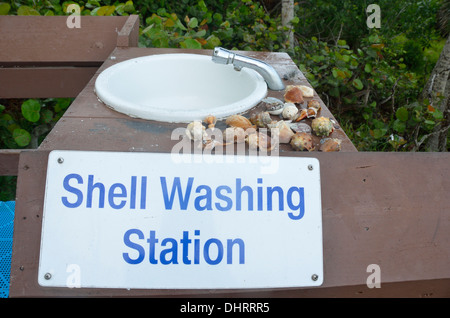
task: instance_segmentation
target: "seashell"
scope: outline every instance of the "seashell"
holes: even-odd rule
[[[229,143],[233,142],[234,143],[241,143],[245,142],[246,133],[244,129],[239,127],[229,127],[225,129],[224,134],[224,140]]]
[[[303,93],[299,86],[297,85],[288,85],[285,90],[285,92],[284,96],[285,102],[298,104],[299,103],[303,103]]]
[[[303,94],[303,97],[313,97],[314,95],[314,91],[311,87],[303,85],[299,85],[299,87]]]
[[[254,126],[249,119],[241,115],[230,115],[226,120],[226,124],[233,127],[239,127],[244,129],[253,128],[254,128]]]
[[[311,133],[312,131],[311,127],[307,124],[305,123],[293,122],[289,124],[290,128],[295,132],[300,132]]]
[[[340,151],[341,149],[341,140],[336,138],[326,138],[321,140],[320,151],[325,152],[331,152]]]
[[[279,144],[280,143],[289,143],[292,137],[295,133],[294,132],[291,128],[288,122],[282,120],[270,125],[271,134],[272,136],[277,135],[278,135]]]
[[[208,116],[204,119],[205,124],[206,123],[208,127],[208,128],[212,129],[214,128],[217,121],[216,117],[212,115],[210,115]]]
[[[321,109],[321,106],[319,101],[317,100],[311,100],[307,102],[307,107],[310,108],[316,109],[317,111]]]
[[[187,125],[186,131],[186,135],[187,135],[189,139],[196,141],[203,141],[206,137],[206,130],[201,121],[193,121]]]
[[[311,126],[313,130],[314,133],[318,136],[329,136],[334,130],[334,126],[330,119],[326,117],[319,117],[312,120]]]
[[[248,144],[250,149],[256,150],[257,149],[268,150],[272,150],[274,147],[271,142],[271,138],[265,134],[256,131],[253,133],[247,134],[246,141]]]
[[[225,144],[214,139],[209,139],[208,141],[204,142],[204,150],[212,150],[217,146],[222,146]]]
[[[276,98],[272,97],[268,97],[262,100],[265,104],[267,112],[272,115],[277,115],[281,114],[285,105],[284,102]]]
[[[309,151],[313,151],[314,147],[311,134],[310,134],[303,132],[297,132],[291,139],[290,144],[294,150],[299,151],[307,150]]]
[[[298,108],[292,103],[286,103],[282,113],[282,116],[284,119],[293,120],[296,116],[298,112]]]
[[[260,128],[266,128],[268,124],[269,124],[273,121],[272,120],[269,113],[267,112],[263,112],[256,114],[252,115],[250,119],[251,123],[255,125]]]

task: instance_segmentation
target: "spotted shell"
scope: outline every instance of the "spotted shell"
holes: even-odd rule
[[[290,144],[294,150],[298,151],[309,150],[307,151],[312,151],[315,149],[313,144],[312,135],[304,132],[297,132],[291,139]]]
[[[314,133],[318,136],[329,136],[334,130],[334,128],[333,124],[329,118],[325,117],[319,117],[312,120],[311,126],[313,130]]]

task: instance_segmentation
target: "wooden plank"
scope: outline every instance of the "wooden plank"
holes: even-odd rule
[[[0,176],[17,176],[18,172],[18,167],[20,154],[22,150],[18,149],[0,149]]]
[[[138,15],[131,15],[127,20],[118,34],[117,41],[117,47],[137,47],[139,38],[139,23],[140,23]]]
[[[0,98],[47,98],[70,97],[76,97],[84,88],[95,73],[98,67],[74,67],[66,66],[64,67],[26,67],[0,68]]]
[[[103,62],[116,47],[118,34],[129,17],[109,17],[80,16],[81,28],[69,28],[67,24],[68,16],[1,16],[0,21],[0,64],[11,62],[19,63],[26,62],[66,63],[70,65],[71,62]]]
[[[30,151],[22,154],[20,159],[12,259],[10,297],[103,296],[170,296],[183,295],[187,296],[292,297],[450,297],[450,210],[450,198],[447,193],[450,188],[450,153],[369,153],[357,152],[335,153],[291,153],[283,155],[316,157],[320,162],[322,191],[323,235],[324,251],[324,284],[317,288],[264,289],[242,290],[144,290],[44,288],[37,284],[40,236],[48,151]],[[381,288],[369,288],[366,284],[369,274],[366,270],[370,264],[378,264],[381,270]]]

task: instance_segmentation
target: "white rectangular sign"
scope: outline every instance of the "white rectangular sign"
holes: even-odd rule
[[[264,288],[319,286],[323,281],[322,215],[319,161],[315,158],[202,155],[191,155],[151,153],[67,151],[52,151],[49,156],[45,194],[38,279],[40,286],[145,289],[185,289]],[[262,173],[261,166],[273,165],[269,172]]]

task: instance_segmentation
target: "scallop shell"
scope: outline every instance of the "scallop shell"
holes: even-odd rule
[[[230,115],[226,120],[226,124],[233,127],[239,127],[244,129],[253,128],[254,126],[249,119],[241,115]]]
[[[288,85],[285,90],[285,92],[284,96],[285,102],[292,103],[303,103],[303,93],[299,86],[297,85]]]

